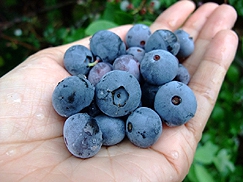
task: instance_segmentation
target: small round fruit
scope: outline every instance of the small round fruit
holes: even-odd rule
[[[103,114],[102,114],[95,116],[95,120],[96,120],[99,127],[102,132],[103,140],[103,145],[106,146],[111,146],[117,144],[122,141],[125,136],[125,123],[122,119],[108,116]]]
[[[183,124],[190,120],[194,116],[197,109],[197,103],[196,98],[192,90],[185,84],[181,82],[176,81],[172,81],[163,85],[162,85],[155,96],[154,106],[155,110],[165,122],[168,126],[178,126]]]
[[[145,54],[145,50],[143,48],[139,47],[131,47],[126,50],[126,54],[134,56],[134,58],[140,62],[141,62],[141,61],[143,58]]]
[[[162,133],[162,122],[158,114],[153,110],[149,108],[145,107],[139,107],[133,112],[128,116],[126,123],[126,135],[131,142],[135,145],[142,148],[147,148],[153,145],[158,139]]]
[[[90,116],[86,113],[79,113],[71,116],[65,121],[63,129],[63,135],[66,146],[72,155],[73,155],[80,158],[88,158],[92,157],[97,154],[100,150],[102,145],[102,133],[95,119]]]
[[[93,85],[82,75],[78,75],[80,76],[71,76],[67,77],[60,82],[58,84],[55,88],[52,94],[52,104],[55,110],[59,115],[64,117],[68,117],[79,112],[86,107],[91,103],[94,97],[95,89]]]
[[[140,85],[138,81],[133,75],[126,71],[117,70],[113,70],[105,74],[102,78],[99,83],[96,84],[95,91],[95,96],[96,102],[100,110],[105,114],[112,117],[119,117],[124,116],[128,114],[134,110],[139,106],[141,99],[141,90]]]
[[[136,24],[132,26],[128,31],[125,38],[125,42],[128,48],[131,47],[139,47],[144,48],[145,45],[147,41],[151,34],[151,30],[150,30],[149,26],[142,24]]]
[[[114,69],[113,68],[112,65],[106,62],[98,62],[94,67],[93,66],[89,72],[88,76],[88,80],[94,85],[96,85],[105,74],[110,71]]]
[[[180,48],[180,44],[176,35],[172,31],[163,29],[159,29],[152,34],[151,35],[148,39],[145,45],[145,51],[148,52],[153,50],[162,49],[167,51],[175,55],[177,54]]]
[[[173,80],[177,74],[178,70],[178,64],[179,64],[178,60],[174,55],[167,51],[160,49],[156,50],[154,50],[147,53],[145,55],[140,65],[140,71],[145,81],[151,84],[156,85],[161,85],[168,82]]]
[[[188,70],[184,65],[180,64],[179,65],[178,72],[174,80],[179,81],[185,84],[188,84],[190,80],[190,74]]]
[[[126,53],[126,45],[118,35],[110,31],[106,30],[100,30],[93,35],[90,40],[90,49],[94,56],[100,59],[105,62],[112,64],[113,62],[117,57]]]
[[[86,75],[89,71],[90,69],[89,64],[93,62],[93,56],[90,50],[86,47],[82,45],[73,45],[67,49],[64,55],[64,66],[67,71],[72,75],[77,75],[81,74]]]
[[[186,58],[192,54],[194,50],[194,42],[192,37],[190,37],[190,35],[185,31],[181,29],[179,29],[174,32],[176,35],[180,44],[180,48],[178,53],[177,56],[177,57],[182,58]]]

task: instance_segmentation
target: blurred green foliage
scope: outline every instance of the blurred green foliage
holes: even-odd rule
[[[0,1],[0,76],[5,74],[23,61],[30,55],[44,48],[68,43],[92,34],[101,29],[106,29],[125,24],[138,23],[142,23],[150,25],[160,13],[172,4],[177,0],[159,0],[159,5],[157,2],[153,4],[147,0],[134,0],[126,1],[130,5],[124,9],[124,1],[116,0],[77,0],[64,0],[45,0],[33,1],[23,0],[21,1],[13,0]],[[243,0],[215,1],[221,3],[230,3],[237,11],[239,17],[234,29],[238,33],[240,40],[239,47],[234,61],[228,71],[216,104],[197,149],[193,164],[184,182],[209,182],[213,181],[228,182],[235,182],[242,181],[243,177],[243,109],[243,79],[242,75],[243,71],[243,29],[242,25],[243,13]],[[198,5],[206,1],[193,1]]]

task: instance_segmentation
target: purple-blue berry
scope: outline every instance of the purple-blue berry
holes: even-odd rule
[[[126,121],[126,135],[131,142],[135,145],[142,148],[147,148],[153,145],[158,139],[162,133],[162,122],[158,114],[153,110],[149,108],[145,107],[139,107],[133,112],[129,115]]]
[[[190,120],[194,116],[197,109],[197,103],[196,98],[192,90],[185,84],[181,82],[176,81],[172,81],[170,82],[165,84],[161,86],[157,93],[155,97],[154,106],[155,110],[165,122],[168,126],[178,126],[184,124]]]
[[[95,91],[95,96],[96,102],[100,110],[105,114],[112,117],[119,117],[127,115],[138,107],[140,103],[141,99],[141,90],[140,85],[137,79],[131,74],[126,71],[117,70],[113,70],[105,74],[102,78],[99,83],[96,84]]]
[[[105,62],[112,64],[115,59],[121,55],[125,54],[126,52],[126,45],[118,35],[110,31],[106,30],[100,30],[93,35],[90,40],[90,47],[91,51],[95,57]]]
[[[97,154],[100,150],[102,145],[102,133],[95,119],[90,116],[86,113],[78,113],[71,116],[65,121],[63,129],[63,135],[66,146],[70,152],[70,153],[79,158],[88,158],[92,157]]]
[[[125,135],[125,122],[120,118],[116,118],[108,116],[104,114],[99,114],[101,115],[97,115],[94,119],[96,120],[99,127],[102,133],[103,142],[102,140],[102,142],[104,146],[111,146],[119,143],[124,139]]]
[[[89,106],[92,101],[94,97],[95,89],[93,85],[84,77],[84,76],[81,75],[77,76],[70,76],[64,79],[60,82],[58,84],[55,88],[52,95],[52,104],[55,110],[59,115],[64,117],[68,117],[79,112],[86,107]]]
[[[89,72],[90,68],[89,64],[93,62],[93,56],[90,50],[86,47],[82,45],[74,45],[67,49],[64,55],[64,66],[67,71],[72,75],[77,75],[81,74],[85,75]]]
[[[140,71],[145,81],[153,85],[161,85],[168,82],[173,80],[177,74],[178,70],[178,64],[179,64],[178,60],[174,55],[167,51],[160,49],[156,50],[153,50],[149,52],[146,53],[140,65]]]

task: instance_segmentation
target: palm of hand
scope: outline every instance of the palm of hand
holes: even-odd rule
[[[31,57],[0,80],[1,103],[0,118],[0,165],[0,179],[6,179],[6,181],[31,181],[35,180],[52,181],[74,181],[78,180],[89,181],[181,181],[187,173],[191,164],[198,141],[215,102],[221,84],[226,71],[233,58],[237,44],[237,37],[229,30],[235,21],[235,12],[227,6],[218,7],[214,4],[207,4],[196,12],[188,20],[183,27],[193,35],[196,42],[196,49],[199,44],[205,49],[197,49],[193,55],[184,62],[192,75],[190,86],[195,92],[198,102],[198,110],[195,117],[183,126],[172,128],[164,126],[162,136],[151,148],[143,149],[136,147],[126,140],[115,146],[104,148],[94,157],[84,160],[73,157],[67,150],[62,137],[62,130],[64,119],[56,114],[51,104],[51,95],[57,83],[69,75],[63,67],[62,60],[64,52],[70,45],[62,46],[41,51]],[[175,29],[179,27],[193,10],[194,6],[188,1],[183,1],[174,5],[160,16],[151,27],[152,31],[159,28]],[[115,28],[113,31],[123,37],[129,26]],[[212,23],[217,17],[222,23],[216,26]],[[83,39],[80,43],[87,46],[88,39]],[[210,18],[207,22],[203,17],[211,14]],[[184,8],[188,11],[182,12],[176,10]],[[222,48],[229,47],[222,55]],[[227,18],[218,16],[227,13]],[[177,17],[170,21],[170,16]],[[227,46],[230,41],[232,46]],[[202,18],[199,21],[199,14]],[[211,33],[207,35],[211,28]],[[161,24],[169,25],[167,27]]]

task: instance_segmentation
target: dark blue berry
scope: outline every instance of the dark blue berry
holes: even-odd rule
[[[160,29],[156,31],[148,38],[148,39],[145,45],[145,51],[148,52],[153,50],[162,49],[167,51],[175,55],[177,54],[180,48],[180,44],[177,37],[173,32],[169,30]]]
[[[145,54],[145,50],[143,48],[137,47],[131,47],[126,50],[126,54],[132,55],[134,58],[140,62],[141,62],[141,61],[143,58]]]
[[[181,82],[176,81],[172,81],[170,82],[165,84],[161,86],[157,93],[155,97],[154,107],[156,112],[158,113],[168,126],[178,126],[183,124],[190,120],[195,114],[197,107],[197,103],[196,98],[192,90],[185,84]]]
[[[97,32],[91,37],[90,42],[90,47],[91,51],[94,55],[96,57],[100,59],[105,62],[111,63],[112,64],[115,59],[121,55],[125,54],[126,52],[126,46],[125,44],[118,35],[110,31],[106,30],[102,30]]]
[[[159,50],[154,50],[147,53],[145,55],[140,65],[140,71],[145,81],[153,85],[161,85],[168,82],[173,80],[177,74],[178,70],[178,65],[179,63],[177,58],[169,52],[161,49],[157,49]]]
[[[77,157],[82,158],[88,158],[92,157],[98,153],[101,148],[102,144],[102,133],[95,119],[89,116],[88,114],[84,113],[79,113],[74,115],[73,115],[68,118],[67,119],[64,124],[63,131],[63,135],[65,143],[70,153]]]
[[[95,91],[96,91],[95,99],[96,97],[96,102],[101,111],[105,114],[112,117],[117,117],[124,116],[128,114],[137,108],[140,103],[141,97],[141,90],[140,85],[137,79],[131,74],[126,71],[116,70],[114,70],[109,72],[103,76],[99,83],[97,83]]]
[[[144,48],[146,43],[148,39],[151,34],[151,30],[150,29],[147,25],[141,24],[136,24],[132,26],[127,33],[125,38],[125,42],[128,48],[131,47],[139,47]]]
[[[125,123],[122,119],[118,118],[111,117],[103,114],[96,116],[95,119],[96,120],[99,127],[102,132],[103,140],[103,145],[108,146],[114,145],[117,144],[122,141],[125,136]]]
[[[190,80],[190,75],[187,68],[181,64],[179,64],[178,72],[175,78],[176,81],[179,81],[185,84],[188,84]]]
[[[179,51],[177,55],[177,57],[182,58],[186,58],[192,54],[194,50],[194,42],[192,37],[190,37],[190,35],[185,31],[181,29],[179,29],[174,32],[178,38],[179,44],[180,42],[180,47]]]
[[[94,87],[86,78],[80,75],[78,76],[71,76],[64,79],[60,82],[58,84],[55,88],[52,95],[52,104],[57,113],[62,116],[67,117],[68,117],[79,112],[84,108],[88,106],[92,101],[94,97],[95,88]]]
[[[158,139],[162,133],[162,122],[158,114],[153,110],[149,108],[145,107],[139,107],[133,112],[129,115],[126,121],[126,134],[129,140],[135,145],[142,148],[147,148],[153,145]]]
[[[64,66],[68,72],[72,75],[77,75],[81,74],[86,75],[89,71],[90,69],[89,64],[93,62],[93,56],[90,50],[84,46],[82,45],[74,45],[67,49],[64,55]]]

